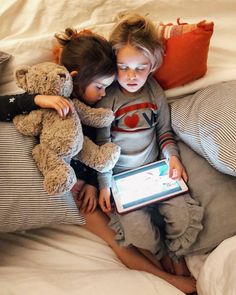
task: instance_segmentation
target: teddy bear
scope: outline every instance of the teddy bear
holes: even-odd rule
[[[44,188],[49,195],[56,195],[70,191],[73,186],[77,181],[75,173],[70,164],[72,157],[76,156],[81,162],[94,169],[101,172],[105,172],[113,168],[119,157],[120,151],[120,147],[112,143],[108,143],[98,146],[87,137],[83,135],[81,123],[94,127],[99,128],[107,126],[113,121],[114,117],[112,110],[101,108],[93,108],[84,104],[83,102],[77,99],[72,99],[74,110],[70,112],[65,119],[61,119],[56,111],[52,109],[39,109],[32,111],[28,114],[18,115],[12,120],[18,131],[25,135],[32,136],[39,136],[39,143],[32,149],[32,155],[38,168],[44,176]],[[59,95],[69,99],[73,89],[73,82],[70,74],[65,67],[51,62],[45,62],[30,66],[18,66],[15,72],[15,77],[17,85],[25,91],[31,94],[54,95]]]

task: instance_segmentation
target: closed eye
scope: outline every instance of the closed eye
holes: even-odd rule
[[[145,67],[137,67],[136,70],[141,71],[145,70]]]
[[[126,65],[118,64],[117,67],[118,65],[118,69],[122,70],[126,70],[127,68],[127,66]]]

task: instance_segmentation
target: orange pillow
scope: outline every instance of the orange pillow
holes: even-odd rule
[[[169,24],[166,25],[160,24],[158,28],[159,37],[164,40],[165,46],[165,53],[163,63],[159,69],[154,73],[154,77],[164,89],[168,89],[186,84],[203,76],[207,70],[207,61],[210,39],[213,33],[214,23],[210,22],[202,21],[197,24],[180,24],[178,18],[177,25]]]

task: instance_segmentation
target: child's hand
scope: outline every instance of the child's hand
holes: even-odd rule
[[[81,213],[92,213],[95,209],[97,205],[97,188],[89,184],[85,184],[80,191],[77,197],[77,203]]]
[[[103,188],[100,190],[99,197],[99,204],[103,212],[107,213],[111,211],[110,193],[110,189],[108,188]]]
[[[69,112],[74,110],[73,105],[66,99],[60,96],[56,96],[50,95],[51,96],[45,95],[36,95],[34,99],[35,104],[40,107],[43,108],[51,108],[56,110],[61,118],[65,118],[68,114]]]
[[[169,177],[175,179],[180,179],[181,177],[183,178],[186,183],[188,179],[188,177],[184,167],[183,166],[180,160],[177,156],[171,156],[169,162]]]

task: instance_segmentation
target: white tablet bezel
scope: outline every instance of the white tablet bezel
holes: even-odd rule
[[[138,201],[137,200],[138,204],[132,204],[127,205],[128,203],[124,207],[122,203],[121,202],[120,193],[117,186],[116,181],[121,178],[132,175],[132,174],[136,174],[140,172],[147,171],[156,167],[160,166],[164,164],[168,166],[168,164],[166,160],[160,160],[147,165],[142,166],[138,168],[133,169],[117,174],[113,176],[113,184],[111,189],[113,197],[116,207],[118,213],[122,214],[142,207],[155,202],[160,202],[179,195],[184,193],[188,191],[188,188],[186,184],[182,178],[179,180],[173,180],[177,182],[179,186],[178,191],[167,193],[165,191],[164,195],[160,196],[160,193],[158,194],[147,196],[145,198],[142,202]]]

